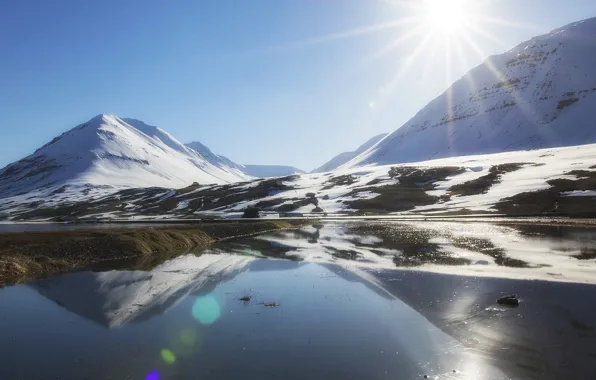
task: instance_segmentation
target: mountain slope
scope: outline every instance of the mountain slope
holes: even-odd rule
[[[115,116],[101,114],[62,134],[37,150],[31,155],[0,170],[0,196],[4,197],[23,193],[42,188],[52,188],[66,184],[73,185],[112,187],[180,187],[187,186],[194,182],[223,184],[246,179],[246,176],[230,171],[226,171],[214,166],[195,151],[186,147],[165,131],[133,119],[121,119]]]
[[[318,168],[314,169],[311,173],[315,173],[326,172],[331,171],[344,164],[348,162],[359,155],[367,150],[372,147],[384,138],[388,134],[384,133],[373,137],[354,151],[350,152],[344,152],[339,154]]]
[[[596,142],[596,130],[592,112],[596,104],[596,18],[574,23],[523,43],[503,54],[491,57],[456,82],[444,93],[432,101],[408,122],[388,136],[380,143],[346,164],[345,168],[373,164],[378,165],[418,161],[446,157],[586,144]]]
[[[192,149],[198,153],[206,160],[214,166],[219,168],[227,172],[231,173],[240,177],[248,178],[253,175],[247,173],[244,166],[236,163],[224,156],[216,154],[209,149],[208,147],[197,141],[189,143],[185,144],[187,148],[188,147]]]

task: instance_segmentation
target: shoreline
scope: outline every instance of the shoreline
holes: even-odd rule
[[[117,219],[111,219],[88,221],[65,222],[32,220],[28,221],[0,221],[0,226],[57,226],[56,232],[67,226],[74,230],[100,230],[106,225],[115,225],[114,229],[121,228],[140,228],[135,225],[145,228],[162,228],[186,226],[220,225],[233,223],[238,224],[265,222],[283,222],[303,224],[313,220],[324,222],[357,222],[361,221],[402,222],[442,222],[508,224],[514,225],[519,224],[533,224],[563,226],[572,226],[592,228],[596,226],[596,217],[568,216],[526,215],[510,216],[503,214],[444,215],[414,214],[400,214],[390,215],[386,214],[370,215],[330,215],[326,216],[315,214],[308,214],[302,217],[274,218],[246,219],[239,218],[225,219],[141,219],[137,220]],[[43,230],[4,231],[0,230],[0,234],[8,232],[30,232]],[[53,231],[48,228],[44,231]]]
[[[80,270],[103,262],[139,258],[150,261],[163,260],[179,255],[204,248],[214,243],[234,238],[243,237],[277,230],[297,228],[313,221],[304,219],[291,221],[263,220],[238,223],[231,221],[227,223],[204,223],[192,225],[178,225],[135,228],[119,228],[85,229],[66,230],[7,232],[0,233],[0,287],[21,283],[28,280],[37,279],[74,270]]]

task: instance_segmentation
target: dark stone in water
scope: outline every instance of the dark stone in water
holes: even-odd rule
[[[519,304],[519,299],[514,295],[506,295],[508,296],[504,296],[497,299],[497,303],[501,305],[514,306],[518,306]]]
[[[245,302],[247,302],[251,300],[251,297],[249,296],[245,296],[241,298],[238,300]]]

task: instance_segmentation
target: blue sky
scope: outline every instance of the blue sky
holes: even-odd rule
[[[420,21],[390,28],[381,25],[419,15],[421,11],[398,4],[401,0],[196,0],[167,2],[154,0],[53,1],[1,0],[0,5],[0,167],[25,156],[55,136],[100,113],[136,118],[165,129],[184,142],[197,140],[237,162],[248,164],[290,164],[310,171],[341,151],[352,150],[374,135],[395,130],[455,80],[490,54],[500,53],[525,40],[571,22],[596,15],[596,2],[592,0],[489,0],[476,11],[492,19],[480,25],[491,37],[465,30],[483,53],[464,44],[461,58],[452,56],[447,65],[443,40],[435,36],[413,57],[425,33],[404,40],[391,49],[385,48],[420,26]]]

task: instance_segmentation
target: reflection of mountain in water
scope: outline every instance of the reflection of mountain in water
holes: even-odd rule
[[[553,227],[549,226],[535,227],[494,225],[485,223],[421,222],[367,222],[359,223],[327,223],[292,231],[281,231],[235,242],[238,251],[249,252],[253,255],[367,268],[393,269],[397,267],[435,272],[478,276],[526,279],[541,279],[573,282],[596,283],[596,266],[593,260],[596,256],[596,231],[575,227]]]
[[[219,283],[229,280],[245,269],[252,258],[248,256],[204,254],[200,256],[190,255],[179,257],[158,266],[149,272],[134,271],[81,272],[62,275],[36,282],[29,285],[41,294],[74,313],[107,327],[116,327],[129,323],[142,321],[163,313],[189,294],[206,294]]]
[[[407,309],[412,309],[412,321],[405,335],[396,335],[407,345],[399,348],[400,355],[409,356],[414,363],[441,362],[441,357],[448,356],[460,358],[462,368],[472,371],[474,363],[486,362],[500,377],[501,370],[510,378],[537,379],[573,378],[591,371],[586,366],[596,354],[596,306],[584,302],[596,297],[596,287],[577,284],[556,284],[540,281],[513,281],[509,279],[468,277],[409,270],[395,270],[397,256],[412,256],[411,262],[420,261],[418,268],[424,268],[437,252],[457,252],[468,247],[492,262],[500,271],[508,268],[521,271],[536,270],[531,267],[508,267],[498,263],[498,255],[507,255],[514,249],[505,242],[515,239],[517,249],[522,251],[541,250],[541,257],[563,246],[560,239],[568,239],[570,235],[558,234],[555,242],[545,231],[503,228],[434,224],[434,228],[413,224],[369,224],[327,225],[273,233],[214,245],[201,256],[188,255],[163,263],[150,271],[121,271],[72,273],[30,284],[38,292],[72,312],[106,327],[113,327],[141,321],[163,313],[186,296],[208,294],[219,284],[229,281],[240,273],[289,270],[311,265],[309,261],[319,263],[334,277],[361,284],[384,298],[400,300]],[[495,299],[505,293],[518,293],[523,300],[520,308],[508,309],[496,306]],[[568,248],[590,246],[587,234],[577,246],[570,243]],[[292,276],[279,276],[285,282],[301,281]],[[379,312],[398,313],[403,311],[379,309]],[[346,290],[348,296],[359,286]],[[581,261],[565,254],[567,260]],[[365,305],[355,304],[356,309]]]
[[[561,272],[564,280],[584,282],[587,275],[594,274],[594,266],[579,255],[594,252],[594,231],[569,227],[515,227],[437,223],[430,226],[417,223],[366,224],[326,225],[322,228],[306,228],[296,231],[277,232],[236,243],[238,247],[251,248],[261,256],[290,257],[321,263],[333,274],[351,282],[360,282],[382,297],[399,299],[427,318],[431,323],[461,342],[464,348],[483,353],[493,363],[502,368],[513,378],[564,378],[566,374],[584,374],[590,372],[585,363],[591,363],[590,356],[596,357],[596,307],[585,307],[585,301],[596,297],[596,287],[582,284],[556,284],[540,281],[515,281],[505,278],[481,278],[412,271],[381,270],[403,267],[426,269],[430,265],[463,268],[462,274],[474,274],[493,267],[495,275],[516,278],[536,278],[552,272]],[[505,293],[520,293],[524,301],[519,309],[500,308],[494,301]]]
[[[459,346],[470,352],[479,352],[487,363],[499,368],[508,374],[507,378],[542,379],[578,378],[591,372],[592,358],[596,357],[596,305],[584,301],[596,298],[596,286],[581,284],[552,283],[541,281],[525,281],[495,278],[474,278],[433,273],[391,270],[362,270],[355,266],[347,267],[325,264],[325,268],[338,277],[351,282],[358,282],[382,297],[403,302],[445,333],[459,342]],[[518,294],[522,299],[522,306],[518,308],[501,307],[494,301],[504,294]]]

